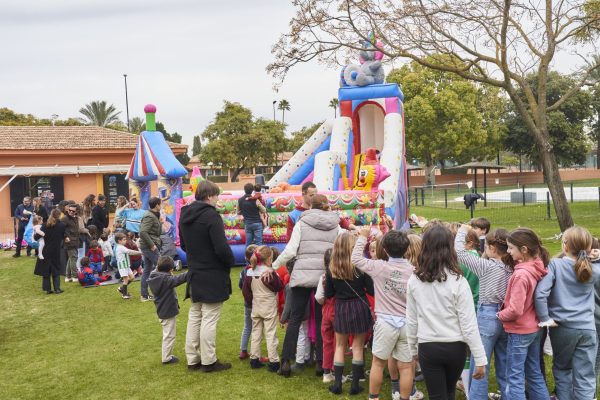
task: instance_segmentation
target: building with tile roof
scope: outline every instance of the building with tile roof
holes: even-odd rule
[[[125,177],[138,143],[139,136],[137,135],[96,126],[0,126],[0,239],[13,229],[12,213],[25,195],[42,197],[52,193],[54,205],[65,198],[81,202],[86,195],[104,193],[112,202],[120,195],[128,196],[128,187]],[[188,145],[168,142],[170,148],[176,156],[187,152]]]

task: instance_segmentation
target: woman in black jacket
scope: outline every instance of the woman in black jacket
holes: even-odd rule
[[[60,221],[61,213],[58,209],[53,209],[46,223],[42,225],[42,231],[45,234],[44,239],[45,244],[42,252],[44,259],[37,259],[34,271],[34,274],[43,277],[42,284],[42,289],[48,294],[54,293],[59,294],[63,292],[60,288],[60,276],[62,268],[61,263],[61,258],[62,244],[64,239],[66,227],[64,223]],[[52,284],[55,290],[52,291],[50,278],[52,278]]]
[[[192,301],[189,314],[186,337],[186,353],[188,369],[209,372],[225,370],[232,366],[228,363],[220,363],[216,357],[216,327],[224,301],[228,300],[231,293],[230,269],[234,264],[234,256],[227,242],[222,218],[215,208],[220,190],[214,183],[206,180],[199,183],[195,195],[196,201],[182,208],[179,223],[180,246],[186,252],[188,265],[188,282],[186,290],[186,299],[191,297]]]

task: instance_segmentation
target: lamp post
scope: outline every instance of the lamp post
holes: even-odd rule
[[[277,120],[276,119],[276,115],[275,106],[277,102],[275,99],[272,103],[273,107],[273,121]]]
[[[128,133],[129,131],[130,133],[130,121],[129,117],[128,100],[127,80],[127,74],[123,74],[124,78],[125,87],[126,103],[127,124]]]

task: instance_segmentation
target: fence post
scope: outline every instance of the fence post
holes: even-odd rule
[[[415,206],[418,206],[418,190],[415,186]]]
[[[421,188],[421,205],[424,206],[424,199],[425,195],[424,188]]]
[[[574,200],[573,191],[573,183],[571,180],[570,185],[570,201],[572,204]]]
[[[444,189],[445,203],[445,208],[448,208],[448,196],[447,189]]]
[[[525,185],[522,185],[522,205],[524,206],[526,205],[525,196]]]
[[[546,203],[547,219],[550,220],[551,218],[550,198],[550,193],[548,192],[547,191],[546,199]]]

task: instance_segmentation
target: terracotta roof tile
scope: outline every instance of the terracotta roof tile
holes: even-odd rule
[[[135,149],[138,141],[138,135],[96,126],[0,126],[0,150],[70,150],[109,149]],[[176,143],[168,142],[171,149],[187,149],[187,145]]]

